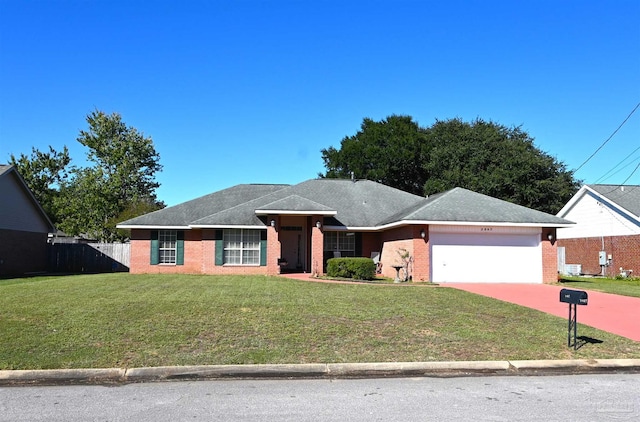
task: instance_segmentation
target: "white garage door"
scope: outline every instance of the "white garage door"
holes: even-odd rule
[[[532,228],[508,228],[496,227],[492,228],[468,227],[450,229],[436,227],[429,232],[432,282],[476,282],[499,283],[542,283],[542,253],[540,243],[540,229]]]

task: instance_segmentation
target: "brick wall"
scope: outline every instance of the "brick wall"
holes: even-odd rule
[[[131,243],[131,256],[130,273],[170,273],[193,274],[268,274],[268,266],[215,266],[215,230],[209,229],[203,230],[185,230],[184,255],[184,265],[150,265],[150,258],[150,230],[132,230]],[[273,256],[273,252],[268,249],[267,258]]]
[[[48,258],[48,252],[47,233],[41,233],[0,229],[0,276],[19,276],[30,273],[44,272],[47,270]]]
[[[382,274],[386,277],[395,278],[396,274],[396,270],[391,266],[396,265],[401,265],[401,258],[398,252],[402,249],[405,249],[412,256],[414,256],[414,228],[410,226],[405,226],[383,232],[381,237],[382,239],[383,245],[381,253],[381,261],[383,265],[382,270]]]
[[[430,258],[428,226],[413,226],[413,254],[414,258],[413,265],[413,281],[430,281]],[[421,236],[421,230],[424,230],[425,236],[424,240]]]
[[[640,276],[640,235],[633,235],[629,236],[620,236],[596,237],[573,239],[562,239],[557,242],[558,246],[565,247],[565,260],[566,264],[582,264],[582,273],[596,275],[601,274],[601,268],[599,264],[599,251],[604,250],[607,254],[612,256],[611,265],[605,269],[607,276],[616,276],[619,272],[621,267],[626,270],[631,269],[633,270],[632,276]]]
[[[542,256],[542,283],[552,283],[557,282],[558,271],[557,270],[557,241],[549,241],[548,236],[550,233],[555,240],[556,236],[555,229],[551,228],[543,229],[541,234]]]

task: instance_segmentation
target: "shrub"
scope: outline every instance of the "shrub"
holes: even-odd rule
[[[371,280],[375,278],[376,266],[372,259],[368,258],[363,258],[345,257],[343,258],[332,258],[327,261],[327,275],[331,277],[348,278],[364,280]]]

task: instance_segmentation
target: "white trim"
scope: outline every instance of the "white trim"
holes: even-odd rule
[[[458,233],[481,234],[494,234],[492,235],[501,234],[528,234],[530,235],[542,233],[542,227],[517,227],[493,226],[489,225],[485,226],[470,226],[448,225],[429,225],[429,233],[449,233],[454,234]]]
[[[534,227],[547,228],[568,227],[572,227],[574,223],[539,223],[534,222],[528,223],[498,222],[484,221],[486,222],[479,221],[475,222],[453,221],[436,221],[406,220],[395,223],[391,223],[384,226],[379,226],[382,228],[389,228],[397,226],[410,225],[439,225],[462,226],[483,226],[506,227]]]
[[[309,210],[307,211],[303,210],[299,211],[279,210],[268,210],[258,209],[254,211],[256,215],[303,215],[301,216],[308,215],[316,215],[329,216],[333,216],[337,215],[337,211],[313,211]]]
[[[190,226],[170,226],[148,225],[116,225],[116,228],[123,229],[141,229],[164,230],[181,230],[190,229]]]
[[[347,226],[334,226],[326,225],[322,227],[327,230],[338,231],[383,231],[389,229],[411,225],[424,226],[426,225],[431,226],[433,225],[440,226],[446,225],[451,226],[458,226],[483,227],[487,226],[494,227],[510,227],[533,228],[554,228],[573,227],[575,223],[560,224],[542,223],[510,223],[506,222],[502,223],[496,222],[468,222],[446,221],[433,221],[411,220],[404,220],[380,226],[369,227]]]
[[[562,218],[562,217],[566,216],[567,213],[584,194],[587,189],[587,185],[583,185],[570,199],[556,215],[557,216]],[[591,191],[594,193],[596,192]]]
[[[218,229],[250,229],[254,230],[256,229],[265,230],[269,227],[265,225],[192,225],[188,228],[195,229],[203,229],[207,228]]]
[[[322,226],[323,231],[352,231],[363,232],[380,231],[380,228],[376,227],[368,227],[346,226],[322,225],[324,226]]]
[[[393,228],[411,225],[443,225],[466,226],[481,226],[504,227],[560,228],[574,227],[575,223],[560,224],[544,223],[520,223],[498,222],[469,222],[447,221],[409,220],[404,220],[380,226],[346,226],[324,225],[322,229],[336,231],[359,231],[361,232],[382,231]],[[117,225],[116,228],[127,229],[176,229],[178,230],[212,228],[216,229],[231,228],[256,229],[265,229],[269,226],[263,225],[236,225],[204,224],[195,224],[186,226],[168,226],[146,225]],[[293,216],[298,214],[289,214]]]
[[[615,208],[619,213],[624,214],[631,219],[640,222],[640,218],[620,205],[618,203],[593,189],[587,185],[583,185],[579,190],[555,216],[562,217],[568,214],[571,210],[588,192],[600,199],[600,201],[605,203],[611,206],[608,208]]]

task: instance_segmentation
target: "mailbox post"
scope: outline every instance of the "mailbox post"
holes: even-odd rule
[[[567,289],[561,289],[560,294],[560,302],[567,303],[569,304],[568,331],[568,348],[572,345],[571,339],[573,330],[573,344],[574,350],[577,350],[577,305],[587,305],[588,301],[588,297],[587,292],[583,291]]]

